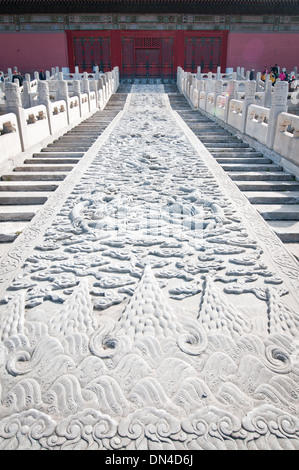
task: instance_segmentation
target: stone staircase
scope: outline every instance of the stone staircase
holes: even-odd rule
[[[112,95],[104,110],[97,112],[37,153],[33,153],[31,158],[26,158],[22,164],[15,167],[12,172],[3,173],[0,180],[0,255],[9,250],[10,245],[24,229],[38,211],[48,199],[114,118],[123,108],[127,97],[126,87],[120,86],[117,93]]]
[[[177,88],[168,86],[168,93],[169,99],[172,107],[200,140],[265,220],[296,258],[299,259],[299,183],[293,175],[256,150],[201,113],[192,109],[183,95],[179,94]]]

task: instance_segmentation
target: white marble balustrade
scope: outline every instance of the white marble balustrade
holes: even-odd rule
[[[259,79],[255,81],[245,80],[237,80],[235,75],[231,80],[216,79],[213,74],[208,74],[205,79],[202,74],[191,74],[178,67],[177,76],[177,85],[181,93],[185,95],[194,108],[204,112],[228,126],[262,144],[283,157],[288,167],[288,162],[299,168],[299,116],[287,112],[291,102],[294,110],[299,103],[296,92],[290,93],[288,89],[288,83],[279,81],[274,86],[269,82],[264,83],[262,88]],[[192,94],[190,90],[191,81],[192,85]],[[199,90],[197,94],[193,90]]]
[[[48,80],[40,80],[36,77],[31,83],[27,76],[22,87],[6,80],[0,97],[2,105],[6,112],[0,117],[0,165],[12,157],[53,136],[60,135],[69,128],[73,127],[98,110],[103,110],[111,96],[117,89],[119,85],[119,70],[116,66],[111,72],[99,75],[98,79],[94,80],[94,76],[89,79],[88,74],[77,75],[75,80],[65,80],[62,72],[56,71],[54,75],[48,76]]]

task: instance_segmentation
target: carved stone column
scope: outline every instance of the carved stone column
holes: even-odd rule
[[[288,87],[288,82],[284,81],[278,81],[274,87],[272,99],[272,104],[270,110],[268,126],[267,139],[266,144],[271,150],[273,147],[275,136],[277,120],[279,114],[283,112],[287,112],[288,106],[287,107]]]
[[[82,111],[81,94],[81,88],[80,81],[78,80],[74,80],[73,83],[73,90],[74,96],[77,96],[78,98],[80,112],[80,116],[82,116]]]
[[[82,81],[81,82],[81,90],[83,94],[87,94],[88,100],[88,109],[90,112],[90,84],[88,78],[87,79],[88,75],[85,71],[84,73],[84,77]]]
[[[5,84],[6,106],[6,113],[13,113],[16,115],[19,128],[20,136],[22,151],[26,150],[28,147],[27,129],[26,124],[25,113],[22,104],[21,96],[19,86],[18,84],[6,82]]]
[[[70,123],[69,114],[69,99],[68,86],[67,81],[60,79],[57,83],[57,100],[61,100],[65,101],[66,105],[67,116],[68,124]]]
[[[243,102],[242,115],[242,127],[241,131],[245,134],[246,125],[248,110],[249,105],[255,103],[255,98],[256,82],[252,80],[251,82],[250,80],[245,83],[245,97]]]
[[[47,82],[42,80],[41,79],[38,83],[37,92],[38,90],[38,103],[43,105],[46,107],[48,120],[50,134],[52,135],[52,121],[51,104],[50,99],[49,86]]]
[[[225,112],[225,122],[229,121],[228,120],[228,117],[230,102],[233,99],[237,99],[238,97],[238,87],[239,85],[237,80],[229,80],[227,87],[227,92],[228,96],[227,105]]]

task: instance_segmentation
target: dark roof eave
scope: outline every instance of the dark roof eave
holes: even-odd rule
[[[61,14],[80,13],[174,13],[186,14],[188,13],[207,14],[252,14],[256,15],[275,14],[280,14],[294,15],[299,14],[299,0],[238,0],[238,2],[230,0],[121,0],[86,0],[83,2],[79,0],[0,0],[0,14],[18,14],[43,13]]]

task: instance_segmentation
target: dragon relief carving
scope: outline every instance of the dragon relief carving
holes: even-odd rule
[[[288,301],[288,291],[279,275],[268,267],[267,260],[258,242],[250,237],[234,204],[220,189],[217,181],[166,110],[163,95],[133,94],[130,107],[98,155],[85,172],[49,228],[31,253],[0,303],[0,449],[105,449],[109,450],[156,449],[170,450],[231,449],[299,449],[298,357],[299,317]]]

